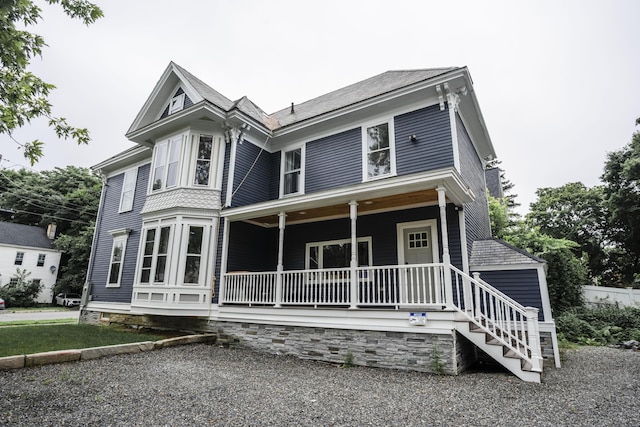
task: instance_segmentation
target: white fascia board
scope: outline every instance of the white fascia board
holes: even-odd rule
[[[417,191],[435,187],[439,185],[444,185],[447,191],[447,196],[455,203],[466,203],[473,200],[474,196],[458,172],[451,168],[447,168],[424,173],[398,176],[315,193],[291,197],[234,208],[224,209],[220,216],[235,220],[244,220],[262,216],[276,214],[283,211],[306,209],[323,205],[332,204],[347,203],[352,200],[378,197],[405,192]]]
[[[0,247],[5,247],[11,250],[21,250],[30,251],[45,252],[53,254],[61,254],[62,251],[55,249],[35,246],[15,245],[0,243]]]
[[[525,270],[538,269],[543,263],[536,262],[532,260],[532,263],[506,264],[487,265],[477,266],[470,266],[469,268],[471,272],[478,271],[476,272],[489,271]]]
[[[491,156],[496,159],[496,153],[480,108],[476,93],[472,83],[471,78],[467,70],[465,78],[468,83],[468,92],[466,96],[461,96],[461,100],[459,108],[461,118],[476,150],[480,151],[480,156],[484,162],[484,157]]]
[[[136,146],[121,152],[98,164],[91,166],[91,170],[101,173],[107,174],[116,169],[120,168],[131,167],[130,165],[139,162],[144,162],[144,158],[148,157],[150,158],[152,153],[149,147],[137,145]]]
[[[359,102],[309,118],[297,123],[292,124],[274,131],[274,137],[282,136],[309,126],[312,126],[321,122],[333,119],[374,105],[410,94],[419,91],[432,88],[435,90],[436,85],[451,81],[457,78],[463,78],[466,82],[470,81],[464,77],[468,74],[465,67],[425,81],[419,82]]]

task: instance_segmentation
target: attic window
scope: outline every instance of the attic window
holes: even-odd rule
[[[173,97],[169,104],[168,114],[172,114],[183,109],[184,105],[185,97],[185,93],[180,94]]]

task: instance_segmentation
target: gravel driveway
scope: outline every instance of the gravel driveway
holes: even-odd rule
[[[158,426],[262,425],[331,426],[335,425],[458,426],[640,426],[640,353],[609,348],[588,347],[568,352],[561,370],[546,370],[542,385],[525,383],[503,372],[469,372],[457,377],[442,376],[369,368],[341,368],[328,364],[257,353],[241,348],[227,349],[212,345],[199,344],[149,352],[67,364],[45,366],[0,373],[0,425],[25,426]]]

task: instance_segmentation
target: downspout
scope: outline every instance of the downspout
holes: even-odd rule
[[[95,258],[95,250],[97,239],[97,237],[103,215],[103,206],[107,185],[107,178],[101,171],[100,174],[102,185],[101,194],[96,221],[94,228],[94,233],[92,238],[92,242],[89,263],[88,262],[87,272],[83,289],[80,308],[81,314],[88,304],[90,295],[91,295],[92,285],[90,278],[93,270]]]

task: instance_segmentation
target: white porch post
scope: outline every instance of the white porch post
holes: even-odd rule
[[[223,224],[222,248],[221,261],[220,274],[219,293],[218,304],[221,305],[223,304],[226,296],[226,282],[227,264],[228,256],[229,234],[230,224],[229,226],[229,221],[226,217],[222,218]]]
[[[451,270],[450,268],[451,262],[449,250],[447,221],[446,216],[446,189],[440,185],[436,190],[438,194],[438,202],[440,210],[441,230],[441,234],[443,249],[444,278],[445,286],[445,295],[447,308],[453,308],[453,295],[451,275]]]
[[[357,209],[358,203],[354,200],[349,202],[350,209],[351,229],[351,249],[350,272],[350,309],[356,309],[358,300],[358,278],[356,269],[358,265],[357,254],[357,234],[356,230],[357,220]]]
[[[276,281],[276,286],[275,307],[277,308],[281,307],[282,297],[282,289],[283,267],[283,254],[284,236],[286,217],[286,213],[281,211],[278,215],[279,221],[279,231],[278,254],[278,259]]]

